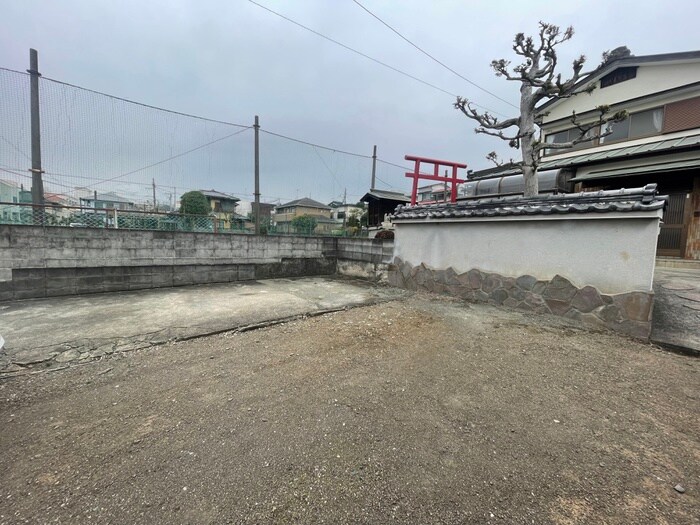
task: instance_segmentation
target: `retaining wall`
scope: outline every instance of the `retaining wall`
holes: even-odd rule
[[[196,284],[228,282],[273,278],[342,274],[382,279],[391,258],[393,243],[389,241],[315,237],[260,236],[199,233],[141,231],[0,225],[0,300],[17,299],[130,290]]]

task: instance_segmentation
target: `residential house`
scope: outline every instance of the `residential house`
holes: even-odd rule
[[[32,201],[31,192],[24,189],[23,185],[7,180],[0,180],[0,220],[4,223],[23,223],[27,220],[31,220],[31,211],[30,207],[18,206],[14,206],[10,204],[30,204]]]
[[[127,198],[122,197],[113,192],[100,193],[94,192],[93,195],[80,197],[80,207],[91,208],[98,210],[131,210],[135,209],[135,203]]]
[[[14,204],[20,202],[19,199],[20,186],[12,181],[0,180],[0,218],[3,223],[12,223],[19,222],[20,214],[20,206],[15,206],[9,205],[10,203]]]
[[[338,225],[347,224],[347,219],[354,215],[359,219],[365,211],[363,206],[362,208],[356,204],[349,204],[338,201],[333,201],[328,205],[331,209],[331,217]]]
[[[278,232],[281,233],[294,233],[294,228],[291,223],[296,217],[305,216],[309,216],[315,219],[317,224],[314,233],[331,233],[337,224],[331,217],[331,207],[309,198],[302,198],[283,204],[276,206],[273,220]]]
[[[450,200],[451,194],[451,187],[448,186],[448,183],[436,183],[418,187],[417,192],[417,203],[440,202],[445,202]]]
[[[243,229],[244,223],[247,218],[236,213],[236,208],[240,199],[232,195],[212,190],[197,190],[205,196],[212,210],[212,214],[215,218],[216,222],[216,228],[220,230]]]
[[[581,93],[574,97],[548,101],[539,108],[541,115],[540,125],[544,142],[565,142],[580,136],[571,119],[573,111],[581,124],[595,121],[599,114],[596,108],[607,104],[612,112],[626,110],[629,116],[622,122],[606,125],[589,133],[587,140],[570,149],[545,150],[539,169],[543,174],[551,170],[566,175],[573,191],[638,187],[657,182],[660,192],[669,196],[664,213],[657,249],[657,255],[700,260],[700,51],[664,54],[614,58],[580,81],[574,88]],[[489,170],[488,174],[474,172],[469,179],[497,178],[520,173],[516,168],[508,166],[500,170]],[[591,87],[596,88],[589,94],[583,92]]]
[[[53,193],[44,193],[44,201],[46,205],[46,211],[52,213],[50,214],[59,219],[68,219],[76,210],[71,208],[79,205],[79,201],[76,200],[65,194]]]

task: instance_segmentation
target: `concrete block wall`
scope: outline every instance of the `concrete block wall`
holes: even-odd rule
[[[0,300],[118,291],[197,284],[242,281],[246,280],[335,274],[338,270],[338,260],[343,259],[342,268],[348,267],[347,275],[362,274],[356,268],[361,268],[368,277],[377,278],[378,273],[386,272],[386,265],[391,259],[392,242],[382,246],[382,241],[312,237],[260,236],[178,232],[169,232],[0,225]]]
[[[355,238],[338,238],[336,248],[337,268],[338,274],[367,279],[375,281],[386,281],[388,268],[393,259],[394,241],[390,240]]]

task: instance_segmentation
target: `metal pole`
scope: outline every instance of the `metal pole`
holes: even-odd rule
[[[153,210],[157,212],[156,195],[156,186],[154,178],[152,178],[152,182],[153,202]]]
[[[374,190],[375,186],[376,172],[377,150],[377,146],[375,145],[373,146],[372,165],[372,173],[371,186],[370,190]]]
[[[346,187],[344,191],[343,210],[343,233],[345,236],[346,232],[346,227],[347,221],[346,217],[347,215],[347,211],[346,198],[347,192]]]
[[[35,216],[34,223],[43,223],[43,211],[42,207],[44,200],[44,196],[41,160],[40,135],[39,85],[39,77],[41,76],[38,70],[38,55],[36,49],[30,49],[30,69],[26,70],[30,73],[30,98],[31,132],[31,146],[32,166],[31,170],[32,176],[32,201],[35,212],[40,212],[39,217]]]
[[[259,130],[260,128],[258,115],[255,116],[254,133],[254,153],[255,157],[254,161],[255,177],[255,191],[254,195],[255,199],[254,219],[255,223],[255,235],[260,235],[260,199],[259,176]]]

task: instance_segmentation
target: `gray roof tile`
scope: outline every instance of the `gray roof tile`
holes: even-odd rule
[[[663,209],[667,197],[657,195],[657,184],[650,184],[642,188],[588,192],[583,192],[574,194],[542,195],[532,198],[524,198],[520,196],[512,196],[460,201],[456,203],[446,203],[427,205],[399,205],[392,217],[393,222],[400,222],[406,220],[451,218],[514,216],[622,212],[642,211]]]

